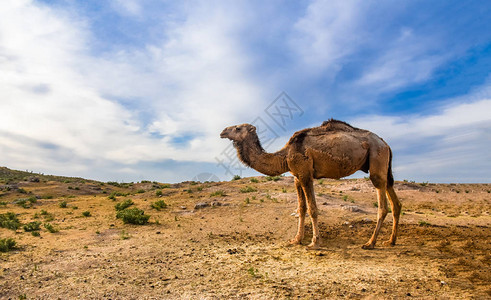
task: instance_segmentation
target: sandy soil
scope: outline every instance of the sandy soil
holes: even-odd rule
[[[168,186],[148,182],[122,187],[82,180],[48,181],[0,181],[0,214],[14,211],[23,224],[37,219],[44,222],[47,216],[40,213],[44,210],[53,217],[52,223],[61,230],[52,234],[42,227],[38,238],[20,228],[16,231],[0,228],[0,238],[15,238],[18,248],[6,253],[0,253],[0,299],[32,298],[53,299],[95,298],[122,299],[272,299],[295,298],[309,299],[342,298],[392,299],[405,298],[491,298],[491,247],[490,184],[424,184],[397,182],[396,189],[403,206],[398,244],[393,247],[382,246],[382,241],[389,238],[392,217],[388,216],[375,250],[362,250],[360,246],[369,239],[376,219],[375,192],[369,181],[364,179],[348,180],[323,180],[316,183],[317,202],[320,209],[321,249],[312,252],[305,249],[311,238],[311,228],[309,223],[303,246],[290,246],[287,241],[293,237],[296,229],[296,199],[292,177],[283,177],[278,181],[269,181],[264,177],[256,177],[258,183],[246,178],[230,182],[210,183],[187,182]],[[126,225],[116,218],[115,204],[130,198],[151,217],[148,225]],[[41,198],[29,209],[14,204],[15,199],[33,196]],[[159,211],[151,208],[151,203],[163,199],[169,206]],[[131,194],[111,200],[107,197],[114,191]],[[196,210],[197,203],[215,204]],[[67,208],[59,208],[60,201],[67,201]],[[91,217],[82,216],[83,211],[90,211]],[[244,193],[246,186],[256,191]],[[18,193],[19,188],[30,194]]]

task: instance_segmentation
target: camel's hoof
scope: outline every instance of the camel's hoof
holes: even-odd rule
[[[301,240],[297,239],[293,239],[289,241],[289,244],[292,245],[299,245],[301,244]]]
[[[318,250],[320,248],[319,244],[314,244],[313,243],[309,244],[306,248],[308,250]]]
[[[362,249],[369,250],[374,249],[375,245],[373,244],[367,243],[366,245],[365,243],[362,247]]]
[[[388,240],[382,243],[384,244],[382,245],[387,246],[395,246],[396,242],[391,240]]]

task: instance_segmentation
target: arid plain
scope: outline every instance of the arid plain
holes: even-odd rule
[[[375,299],[386,298],[469,298],[482,299],[491,297],[491,236],[491,184],[438,184],[397,181],[395,187],[403,206],[399,236],[396,247],[383,246],[382,242],[389,237],[392,219],[388,214],[375,250],[360,249],[372,233],[377,212],[375,190],[368,179],[332,180],[315,180],[316,198],[320,211],[321,249],[310,251],[305,249],[312,236],[310,223],[302,246],[290,246],[288,242],[295,235],[297,223],[295,213],[297,201],[292,177],[253,177],[224,182],[188,182],[169,184],[145,181],[137,183],[105,183],[77,178],[40,175],[0,168],[0,214],[7,225],[14,228],[0,228],[0,240],[15,241],[15,246],[0,254],[0,299],[25,299],[40,298],[49,299],[100,298],[121,299],[208,299],[359,298]],[[119,214],[125,202],[129,209],[137,208],[144,211],[143,225],[125,224]]]

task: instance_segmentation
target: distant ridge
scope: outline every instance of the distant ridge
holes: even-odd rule
[[[94,180],[90,180],[78,177],[73,177],[50,175],[44,175],[44,174],[25,171],[13,170],[6,167],[0,167],[0,182],[6,183],[12,181],[54,181],[63,182],[69,180],[72,182],[82,181],[89,182],[99,182]]]

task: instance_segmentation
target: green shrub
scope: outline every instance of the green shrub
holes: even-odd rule
[[[167,205],[164,200],[159,200],[151,204],[151,207],[155,209],[161,211],[159,210],[163,209],[167,207]]]
[[[33,231],[32,230],[31,235],[35,237],[39,237],[40,236],[40,232],[38,231]]]
[[[29,232],[40,230],[40,228],[41,222],[37,221],[33,221],[35,222],[31,222],[23,226],[24,231]]]
[[[241,188],[240,191],[242,193],[246,193],[255,192],[258,190],[254,188],[249,186],[244,187],[246,188]]]
[[[224,191],[223,190],[219,190],[219,191],[214,192],[210,194],[211,197],[218,196],[224,196],[226,195]]]
[[[116,210],[119,211],[123,210],[134,204],[134,202],[130,199],[128,199],[116,204],[115,207]]]
[[[7,228],[7,229],[16,230],[20,227],[21,223],[20,222],[17,218],[15,214],[11,212],[8,212],[4,214],[0,214],[0,227]]]
[[[232,180],[234,181],[237,180],[241,179],[241,176],[237,175],[234,175]]]
[[[146,191],[143,189],[139,189],[135,192],[139,194],[139,193],[143,193]]]
[[[12,238],[8,238],[4,239],[0,239],[0,252],[7,252],[15,248],[16,244],[15,240]]]
[[[59,207],[62,208],[67,208],[67,203],[68,205],[67,201],[63,201],[59,203]]]
[[[253,178],[250,179],[250,182],[254,183],[258,183],[260,181],[258,179],[253,177]]]
[[[85,217],[90,217],[91,215],[90,211],[85,211],[81,213],[83,214],[82,215]]]
[[[162,190],[156,190],[156,196],[158,196],[159,197],[163,195],[163,194]]]
[[[20,198],[14,201],[15,204],[20,206],[24,208],[29,208],[33,206],[31,205],[37,202],[37,198],[33,196],[32,197],[26,198]]]
[[[267,176],[266,179],[268,181],[275,181],[275,182],[280,180],[282,178],[279,176]]]
[[[59,229],[54,226],[53,225],[49,223],[45,223],[44,226],[50,233],[54,233],[59,232]]]
[[[145,215],[143,210],[136,208],[132,208],[130,209],[125,209],[117,212],[116,216],[117,218],[122,220],[124,224],[130,224],[143,225],[147,223],[150,217],[149,215]]]

